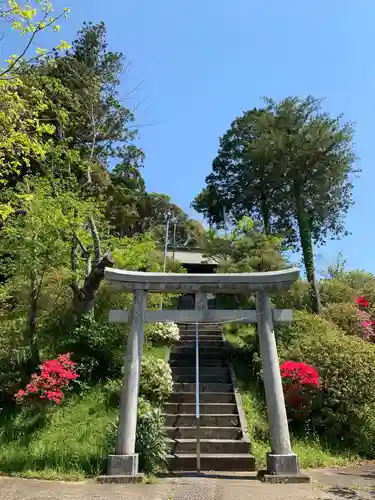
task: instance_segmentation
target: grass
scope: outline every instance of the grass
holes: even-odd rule
[[[59,408],[55,408],[46,415],[45,422],[41,420],[37,421],[29,413],[18,414],[2,423],[2,434],[0,438],[0,469],[2,473],[49,479],[69,479],[74,480],[81,479],[86,476],[95,476],[103,470],[107,453],[106,438],[108,425],[115,418],[116,410],[107,408],[105,394],[100,387],[93,387],[83,396],[74,396]]]
[[[167,351],[168,351],[168,347],[159,345],[157,346],[152,346],[146,343],[143,350],[143,354],[152,356],[158,359],[165,359]]]
[[[234,364],[238,386],[242,397],[242,401],[247,420],[248,427],[252,450],[256,460],[258,468],[264,467],[266,454],[270,449],[267,417],[265,403],[256,380],[251,374],[251,369],[242,361],[236,360]],[[343,466],[354,463],[358,461],[358,457],[349,453],[339,453],[331,450],[319,440],[317,436],[306,435],[302,438],[291,435],[292,449],[299,457],[302,468],[313,468],[339,466]]]
[[[108,427],[114,420],[118,412],[118,408],[111,408],[107,402],[107,395],[101,385],[87,389],[83,395],[73,395],[60,407],[55,407],[44,415],[37,415],[25,412],[4,416],[0,420],[0,474],[42,479],[79,480],[89,477],[94,477],[105,471],[108,452]],[[160,347],[154,348],[148,346],[144,349],[149,355],[164,359],[167,348]]]

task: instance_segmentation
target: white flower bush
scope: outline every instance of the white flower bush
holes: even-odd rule
[[[160,405],[165,401],[172,392],[173,387],[172,372],[171,368],[167,362],[146,354],[142,359],[142,363],[140,381],[140,396],[155,404]],[[120,402],[121,389],[124,381],[120,378],[115,380],[108,380],[104,387],[107,395],[107,401],[110,406],[117,406]]]
[[[140,381],[140,395],[157,404],[162,404],[163,402],[172,392],[173,385],[171,368],[167,362],[161,359],[156,359],[149,356],[144,356],[142,360],[142,365]]]
[[[148,341],[155,343],[171,343],[180,340],[180,335],[178,325],[172,322],[167,323],[156,323],[148,325],[145,334]]]

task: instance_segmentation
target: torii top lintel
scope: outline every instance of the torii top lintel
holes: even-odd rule
[[[152,272],[144,272],[107,268],[105,270],[105,278],[113,284],[116,289],[126,292],[133,292],[137,290],[145,290],[150,292],[163,293],[192,293],[196,292],[213,293],[231,293],[265,291],[275,293],[286,290],[291,286],[293,282],[299,278],[300,272],[298,268],[290,268],[280,271],[258,272],[253,273],[205,274],[166,273]]]

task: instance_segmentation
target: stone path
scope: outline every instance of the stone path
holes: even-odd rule
[[[0,477],[0,499],[9,500],[283,500],[318,499],[322,500],[341,499],[357,500],[366,499],[375,499],[375,464],[368,464],[358,467],[354,467],[338,469],[327,469],[308,471],[313,480],[311,484],[293,485],[272,485],[260,483],[252,477],[231,474],[226,477],[224,473],[217,476],[192,477],[161,479],[154,484],[128,485],[102,485],[95,482],[77,483],[71,483]]]

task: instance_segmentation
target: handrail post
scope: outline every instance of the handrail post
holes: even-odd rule
[[[200,445],[200,384],[199,379],[200,381],[199,370],[199,340],[198,321],[196,324],[196,437],[196,444],[197,466],[197,472],[200,472],[201,468]]]
[[[197,472],[200,472],[201,468],[201,461],[200,438],[200,385],[199,362],[199,323],[197,320],[196,325],[196,429],[197,437],[196,441],[197,453]],[[195,309],[196,309],[198,318],[202,321],[204,321],[204,315],[207,310],[207,295],[202,292],[197,292],[195,295]]]

